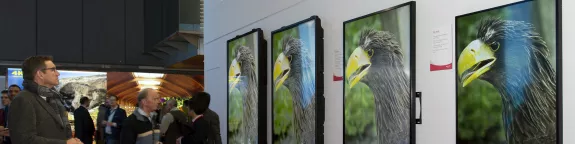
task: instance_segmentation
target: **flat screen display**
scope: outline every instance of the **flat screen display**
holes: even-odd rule
[[[90,98],[91,102],[88,108],[89,110],[97,107],[104,102],[106,96],[107,90],[106,86],[107,80],[107,73],[105,72],[76,71],[63,70],[58,70],[59,74],[59,85],[55,87],[57,91],[61,94],[66,102],[76,108],[80,106],[79,100],[83,96]],[[8,68],[7,79],[7,86],[15,84],[19,86],[23,89],[22,83],[24,80],[22,70],[21,68]]]
[[[227,45],[228,89],[227,105],[228,111],[227,119],[228,123],[228,128],[227,135],[229,144],[255,144],[261,142],[265,143],[266,135],[266,106],[265,86],[262,84],[265,83],[266,73],[265,63],[267,55],[265,49],[266,42],[263,38],[263,32],[259,29],[255,29],[251,31],[228,41]]]
[[[493,8],[456,17],[456,53],[457,122],[457,143],[543,143],[547,144],[560,143],[561,131],[560,107],[561,97],[561,75],[560,14],[559,0],[528,0]]]
[[[273,109],[272,124],[273,125],[272,132],[273,143],[304,143],[309,144],[318,143],[322,143],[323,139],[323,107],[321,103],[323,82],[322,75],[317,74],[323,71],[322,66],[321,68],[323,49],[321,42],[317,40],[322,36],[319,18],[313,17],[272,32],[272,92],[272,105]]]
[[[380,11],[344,22],[344,58],[345,62],[344,77],[344,139],[345,143],[357,144],[370,143],[403,144],[414,143],[414,125],[413,116],[414,106],[413,101],[415,72],[414,13],[415,2],[410,2],[395,7]]]

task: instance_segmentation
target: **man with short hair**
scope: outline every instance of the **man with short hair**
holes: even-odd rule
[[[22,68],[24,80],[23,85],[25,90],[18,93],[12,101],[9,107],[10,111],[8,115],[8,121],[5,127],[10,128],[10,137],[12,142],[16,144],[79,144],[83,143],[79,139],[71,137],[71,130],[63,100],[61,95],[53,88],[59,84],[59,74],[53,61],[52,57],[46,56],[33,56],[26,59],[22,64]]]
[[[201,144],[210,143],[208,144],[216,143],[215,138],[216,140],[216,135],[209,123],[203,114],[205,113],[208,108],[210,101],[210,94],[202,92],[193,96],[189,102],[190,113],[189,114],[193,117],[192,122],[192,132],[185,136],[181,137],[177,139],[177,144]]]
[[[124,123],[124,127],[121,133],[121,144],[155,144],[159,143],[160,137],[160,130],[155,125],[154,119],[151,115],[152,112],[157,109],[160,102],[160,97],[157,91],[151,88],[148,88],[141,90],[137,97],[138,101],[138,107],[129,117],[125,119]]]
[[[14,98],[21,90],[20,86],[16,85],[17,84],[13,84],[8,87],[8,92],[10,93],[8,93],[11,99],[15,99]]]
[[[80,105],[74,112],[75,137],[79,138],[84,144],[91,144],[93,140],[94,131],[95,131],[93,120],[91,117],[89,112],[87,108],[88,107],[90,103],[90,99],[87,97],[83,97],[80,100]]]
[[[176,139],[182,136],[188,132],[185,124],[188,122],[187,116],[185,113],[178,109],[177,105],[177,101],[175,99],[171,99],[167,101],[166,105],[166,109],[169,109],[169,112],[164,115],[161,122],[160,129],[161,133],[166,136],[165,137],[165,143],[168,144],[172,144],[176,143]]]
[[[102,126],[104,126],[106,144],[117,144],[120,139],[120,134],[122,130],[123,126],[123,122],[126,117],[126,113],[124,109],[120,108],[117,102],[118,98],[116,98],[118,97],[113,95],[108,98],[110,106],[109,110],[107,111],[105,119],[102,123]]]

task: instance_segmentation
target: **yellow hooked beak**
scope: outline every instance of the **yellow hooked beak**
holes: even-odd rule
[[[234,59],[231,63],[231,64],[229,68],[229,83],[230,89],[234,88],[238,83],[240,80],[241,73],[240,66],[236,59]],[[230,91],[231,93],[231,90]]]
[[[274,91],[276,91],[280,88],[283,83],[288,77],[290,70],[290,62],[287,58],[282,52],[277,58],[274,65],[273,77],[274,83],[275,86]]]
[[[479,40],[473,40],[462,52],[458,60],[458,76],[462,79],[462,83],[463,88],[474,80],[478,78],[483,74],[490,70],[491,67],[496,60],[496,59],[493,53],[499,49],[499,47],[494,49],[488,45]]]
[[[352,53],[349,58],[348,62],[346,66],[346,72],[345,70],[346,77],[349,81],[350,87],[351,88],[355,85],[367,74],[369,69],[371,65],[370,58],[371,60],[371,56],[365,51],[360,47],[357,47]]]

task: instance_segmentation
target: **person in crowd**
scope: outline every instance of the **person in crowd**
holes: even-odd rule
[[[97,144],[104,144],[105,136],[104,138],[105,132],[105,126],[103,125],[101,125],[106,119],[106,114],[109,109],[109,100],[107,97],[104,102],[104,103],[99,106],[98,111],[97,117],[96,124],[101,124],[99,125],[97,125],[96,130],[95,139]]]
[[[9,107],[11,101],[21,90],[20,86],[16,85],[17,84],[13,84],[9,86],[7,91],[6,92],[6,97],[4,101],[4,97],[2,101],[4,108],[2,114],[2,126],[6,126],[7,119]],[[9,131],[5,128],[4,127],[1,129],[5,129],[7,131],[4,131],[0,132],[0,136],[3,136],[2,144],[10,144],[11,142],[11,140],[9,136]]]
[[[21,90],[20,86],[16,85],[17,84],[13,84],[9,86],[8,91],[10,93],[8,93],[11,99],[14,99],[14,95],[15,97]]]
[[[117,96],[111,96],[107,99],[109,100],[110,107],[106,114],[106,119],[100,124],[106,128],[104,128],[105,134],[106,144],[117,144],[120,139],[120,134],[124,120],[127,117],[124,109],[120,108],[117,102],[118,99]]]
[[[220,129],[220,123],[218,114],[213,111],[208,107],[205,112],[204,114],[203,114],[205,118],[209,123],[212,129],[215,133],[215,144],[222,144]],[[204,92],[200,92],[199,95],[208,95],[209,97],[209,94]],[[209,107],[210,102],[211,101],[207,101],[208,105]]]
[[[80,104],[81,104],[74,112],[75,137],[79,138],[84,144],[90,144],[93,142],[93,138],[94,132],[95,130],[93,121],[87,108],[88,107],[90,103],[90,99],[87,97],[83,97],[81,98],[80,99]]]
[[[8,93],[8,90],[2,90],[1,93],[1,98],[2,102],[1,100],[3,106],[5,107],[1,109],[0,110],[0,124],[1,126],[5,126],[5,118],[7,114],[8,113],[4,113],[5,111],[6,106],[8,106],[9,105],[11,101]]]
[[[189,98],[188,100],[184,100],[183,103],[183,108],[182,108],[184,113],[186,114],[188,120],[194,119],[192,117],[188,115],[189,113]]]
[[[158,105],[160,102],[160,97],[157,91],[150,88],[146,88],[139,92],[137,97],[138,101],[138,107],[124,122],[124,127],[121,133],[121,144],[155,144],[159,143],[160,137],[160,132],[159,127],[153,127],[155,126],[153,118],[151,115],[152,112],[157,109]]]
[[[152,112],[152,115],[154,119],[153,119],[155,123],[159,126],[159,125],[161,121],[161,118],[166,114],[162,112],[162,106],[163,108],[161,101],[158,105],[157,109]]]
[[[187,133],[187,129],[188,129],[185,124],[188,123],[187,114],[177,108],[177,101],[174,99],[169,99],[166,104],[166,108],[170,109],[170,110],[167,114],[166,113],[162,119],[160,127],[161,134],[165,136],[165,143],[168,144],[172,144],[176,143],[176,139],[182,136]]]
[[[10,136],[9,135],[9,131],[4,127],[6,123],[5,122],[5,118],[7,115],[7,113],[3,113],[6,111],[4,111],[6,107],[2,109],[0,109],[0,144],[4,144],[4,137]],[[5,107],[6,106],[10,104],[10,98],[8,95],[8,90],[2,90],[1,93],[2,103]]]
[[[14,98],[9,106],[8,120],[5,127],[9,128],[11,142],[17,144],[51,144],[55,143],[78,144],[82,143],[78,138],[72,138],[70,125],[68,122],[67,114],[62,97],[54,88],[59,84],[59,74],[53,61],[52,57],[46,56],[33,56],[28,58],[23,62],[22,67],[24,81],[23,84],[25,90],[18,93]]]
[[[189,116],[190,115],[193,117],[192,122],[192,131],[191,133],[177,139],[177,144],[203,144],[210,143],[208,144],[216,143],[216,134],[210,125],[210,122],[203,115],[207,110],[209,106],[210,100],[210,94],[202,92],[193,96],[189,102],[188,106],[190,110]]]

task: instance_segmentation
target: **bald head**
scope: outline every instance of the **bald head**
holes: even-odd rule
[[[177,101],[175,99],[171,99],[167,101],[166,104],[172,108],[175,107],[177,107]]]
[[[150,112],[157,109],[158,105],[160,102],[160,97],[157,91],[153,89],[149,88],[145,88],[147,89],[142,89],[137,96],[138,100],[139,107],[143,109],[145,111]]]

